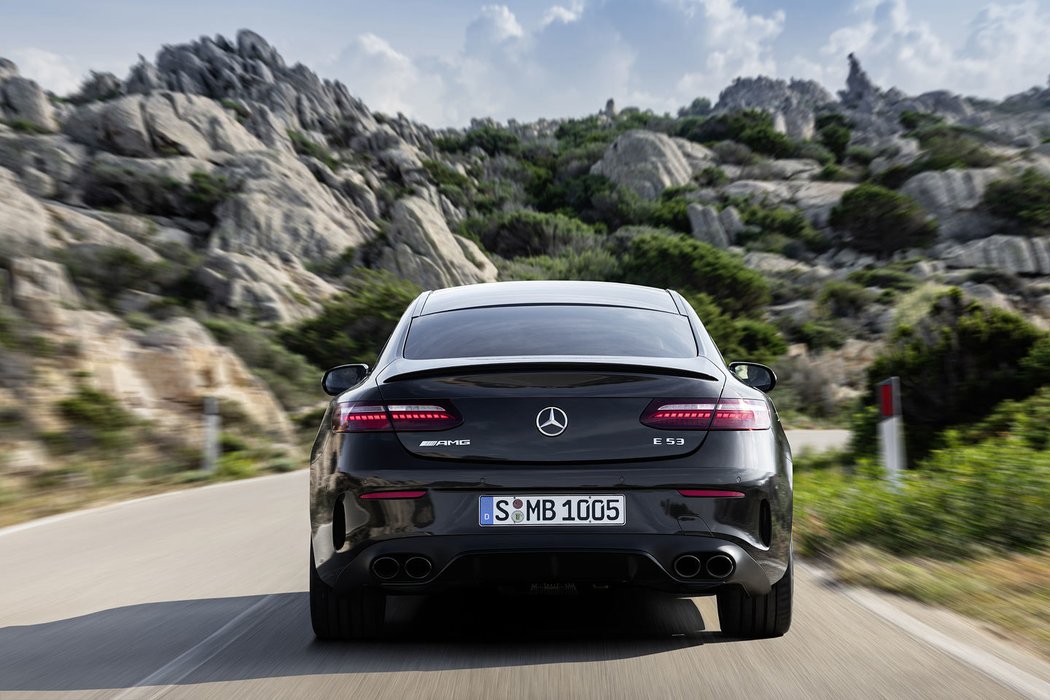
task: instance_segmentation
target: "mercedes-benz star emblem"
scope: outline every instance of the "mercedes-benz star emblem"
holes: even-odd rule
[[[562,409],[555,407],[548,407],[541,410],[537,416],[536,423],[538,430],[544,435],[550,437],[554,437],[563,433],[567,427],[568,421],[567,415]]]

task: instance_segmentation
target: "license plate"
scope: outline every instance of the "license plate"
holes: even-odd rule
[[[518,495],[514,496],[481,496],[479,500],[479,525],[484,526],[556,526],[597,525],[625,525],[625,500],[623,495]]]

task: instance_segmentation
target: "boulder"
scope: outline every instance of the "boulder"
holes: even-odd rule
[[[795,139],[811,139],[814,135],[815,114],[817,109],[832,102],[833,98],[824,88],[814,81],[792,80],[788,82],[762,76],[754,78],[738,78],[721,92],[714,110],[716,114],[748,109],[758,109],[771,115],[777,129]]]
[[[734,239],[728,234],[723,225],[718,210],[711,206],[695,204],[688,204],[687,213],[693,235],[696,239],[722,249],[728,248]]]
[[[0,167],[0,250],[5,255],[27,254],[41,251],[55,244],[55,240],[50,230],[50,219],[44,207],[22,189],[18,180],[10,170]]]
[[[1014,275],[1050,275],[1050,237],[1033,238],[1005,235],[994,235],[983,239],[957,244],[948,244],[935,248],[935,254],[950,268],[990,268]]]
[[[323,300],[335,293],[336,289],[316,275],[304,269],[296,262],[279,265],[251,256],[214,250],[197,274],[197,278],[207,291],[209,304],[253,320],[286,324],[316,315]]]
[[[80,295],[74,287],[64,266],[54,262],[37,258],[22,257],[13,259],[10,263],[11,304],[19,309],[31,320],[47,328],[61,328],[66,322],[68,309],[80,308],[81,303]]]
[[[92,103],[80,107],[66,120],[63,128],[71,138],[92,148],[106,150],[120,155],[145,158],[178,155],[210,160],[216,153],[238,153],[263,149],[264,145],[220,105],[212,100],[185,94],[162,92],[150,95],[130,95],[102,103]]]
[[[773,181],[742,180],[732,183],[723,188],[723,195],[731,197],[739,197],[769,206],[786,205],[794,206],[801,210],[812,224],[818,228],[827,228],[832,208],[836,205],[845,193],[857,185],[850,183],[844,183],[813,181]]]
[[[373,237],[376,227],[348,198],[321,184],[297,158],[273,150],[232,156],[219,172],[228,179],[234,194],[216,209],[217,224],[210,243],[212,249],[272,258],[276,261],[319,261],[342,254],[348,248],[359,246]]]
[[[622,135],[607,148],[601,160],[592,166],[591,173],[605,176],[614,182],[631,190],[646,199],[656,199],[662,191],[669,187],[685,185],[690,182],[693,174],[712,164],[714,160],[706,160],[700,157],[701,152],[689,145],[685,151],[671,138],[663,134],[642,130],[632,130]]]
[[[425,289],[435,289],[452,286],[495,281],[498,274],[495,266],[473,242],[452,234],[440,212],[431,204],[418,197],[410,197],[398,201],[393,207],[388,235],[389,246],[381,253],[379,265]]]
[[[16,75],[0,80],[0,117],[9,120],[20,120],[26,122],[43,131],[55,131],[58,125],[54,115],[54,110],[46,94],[36,82]]]
[[[122,248],[133,253],[145,262],[157,262],[162,258],[149,247],[122,233],[115,230],[100,220],[80,210],[67,206],[50,204],[45,206],[55,225],[55,231],[67,246],[75,248]]]
[[[820,172],[822,167],[816,160],[804,159],[781,159],[763,162],[741,168],[738,175],[739,179],[758,180],[810,180]]]
[[[996,228],[996,220],[986,213],[979,210],[985,190],[990,182],[1002,178],[1003,174],[998,168],[934,171],[923,172],[907,180],[900,191],[914,198],[930,213],[938,219],[940,235],[953,240],[965,241],[986,236]]]
[[[0,166],[10,169],[20,177],[26,190],[37,197],[68,200],[74,197],[78,178],[87,157],[87,148],[61,135],[33,136],[18,134],[0,135]]]

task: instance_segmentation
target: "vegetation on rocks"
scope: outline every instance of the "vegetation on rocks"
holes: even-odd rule
[[[850,245],[863,252],[884,255],[908,248],[922,248],[931,244],[937,232],[937,224],[928,217],[919,204],[908,196],[874,184],[862,184],[846,193],[831,212],[831,225],[848,233]]]
[[[1031,235],[1044,235],[1050,232],[1050,177],[1030,167],[1019,176],[990,183],[984,194],[984,202],[992,213],[1005,219],[1016,222],[1022,230]]]

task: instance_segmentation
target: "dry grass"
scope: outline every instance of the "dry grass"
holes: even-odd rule
[[[920,558],[898,558],[870,546],[855,545],[845,549],[832,560],[838,577],[843,582],[876,588],[947,608],[972,618],[988,623],[1004,636],[1050,660],[1050,551],[1033,554],[999,554],[990,552],[978,558],[958,561],[939,561]]]

